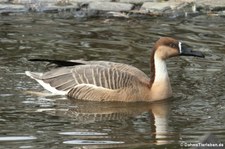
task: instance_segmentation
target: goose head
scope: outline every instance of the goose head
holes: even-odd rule
[[[150,65],[150,72],[151,70],[150,76],[150,80],[151,96],[156,100],[160,99],[164,99],[171,96],[172,95],[172,91],[166,66],[166,59],[177,56],[187,56],[204,57],[203,53],[199,52],[200,51],[195,51],[191,49],[187,46],[181,42],[173,38],[167,37],[163,37],[156,41],[151,54]],[[162,94],[157,94],[160,93]]]
[[[152,55],[153,57],[153,55],[160,59],[165,60],[171,57],[180,56],[191,56],[200,57],[204,57],[203,53],[202,53],[199,51],[195,51],[190,48],[185,44],[180,41],[177,40],[173,38],[167,37],[163,37],[156,41],[156,42],[153,48]]]

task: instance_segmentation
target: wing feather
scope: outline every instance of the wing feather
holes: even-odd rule
[[[82,84],[78,85],[74,88],[69,91],[67,95],[72,98],[86,100],[104,101],[109,100],[107,101],[111,101],[115,99],[119,99],[119,95],[116,90],[109,89],[101,87],[98,87],[94,85],[86,84]]]
[[[89,96],[89,93],[85,92],[84,95],[81,92],[82,88],[76,90],[76,85],[87,84],[94,85],[94,86],[108,89],[112,89],[114,90],[126,87],[133,84],[131,83],[134,81],[138,81],[146,83],[148,83],[149,79],[143,72],[132,66],[124,64],[109,62],[100,61],[96,61],[88,62],[86,60],[84,65],[80,65],[65,67],[61,67],[42,74],[40,75],[35,75],[38,73],[33,73],[33,77],[31,71],[29,76],[37,80],[40,80],[54,88],[58,90],[66,91],[70,91],[72,88],[74,91],[74,93],[71,92],[72,96],[74,96],[78,97],[78,93],[83,95],[81,96]]]

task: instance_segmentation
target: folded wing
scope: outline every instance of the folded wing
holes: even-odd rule
[[[109,99],[109,97],[104,97],[112,90],[116,90],[128,87],[133,85],[138,82],[143,83],[148,83],[149,79],[143,72],[132,66],[124,64],[109,62],[99,61],[95,61],[89,62],[85,61],[84,60],[85,64],[73,66],[57,68],[45,73],[26,72],[26,74],[37,81],[46,89],[53,93],[58,94],[66,94],[74,98],[79,98],[80,99],[85,97],[92,98],[92,96],[97,96],[97,94],[95,95],[96,90],[98,91],[98,99],[107,98]],[[112,93],[115,94],[117,93]]]

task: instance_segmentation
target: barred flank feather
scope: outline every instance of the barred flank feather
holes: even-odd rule
[[[96,61],[92,63],[84,62],[87,64],[58,68],[48,72],[39,74],[40,73],[35,73],[29,72],[33,75],[28,75],[37,81],[48,90],[57,94],[57,90],[61,95],[62,91],[64,95],[66,92],[68,96],[77,99],[84,99],[89,100],[93,99],[102,100],[109,99],[107,100],[112,100],[121,96],[122,96],[121,90],[125,89],[132,86],[137,82],[149,82],[148,77],[141,71],[136,68],[129,65],[117,63],[101,61],[97,62]],[[142,76],[142,80],[139,80],[140,76]],[[111,97],[110,94],[114,94]]]

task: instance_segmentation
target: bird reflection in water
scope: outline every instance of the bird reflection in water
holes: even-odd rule
[[[168,128],[168,107],[169,109],[168,101],[163,101],[151,103],[141,102],[130,103],[116,102],[93,102],[81,101],[77,100],[67,104],[67,107],[69,104],[69,108],[65,108],[43,109],[39,109],[38,112],[44,112],[50,115],[55,116],[62,117],[71,120],[75,121],[76,127],[82,126],[83,129],[85,125],[91,126],[89,125],[97,125],[98,127],[102,127],[111,129],[111,132],[115,131],[119,131],[119,133],[132,130],[137,131],[130,134],[138,133],[138,135],[143,134],[143,138],[146,138],[146,131],[147,133],[147,142],[151,143],[138,144],[134,143],[136,146],[143,145],[147,146],[152,144],[159,145],[164,145],[170,143]],[[127,147],[127,145],[132,145],[134,142],[133,142],[126,138],[118,138],[114,136],[106,135],[110,138],[114,138],[121,141],[121,140],[125,143],[116,144],[116,147]],[[122,128],[117,128],[114,131],[115,125],[114,127],[115,123],[122,123],[118,126]],[[103,147],[108,147],[106,142]],[[92,131],[96,127],[92,126]],[[112,144],[109,146],[112,147]],[[122,130],[127,129],[129,130]]]

